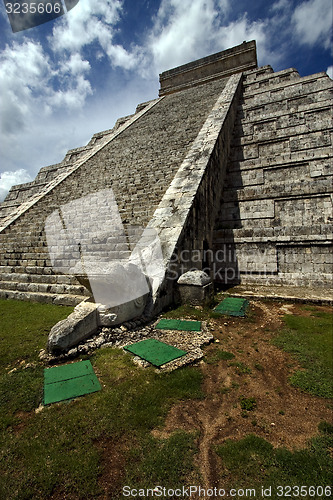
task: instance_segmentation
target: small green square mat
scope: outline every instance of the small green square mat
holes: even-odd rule
[[[185,331],[200,331],[201,329],[201,322],[199,321],[191,321],[172,319],[161,319],[155,328],[160,329],[178,330]]]
[[[249,303],[246,299],[239,298],[227,297],[214,309],[214,312],[227,315],[244,317]]]
[[[71,399],[101,390],[100,384],[94,372],[91,362],[88,360],[44,369],[44,405]]]
[[[158,367],[173,360],[185,355],[186,351],[181,350],[177,348],[164,343],[155,339],[148,339],[124,347],[124,349],[138,356],[154,365]]]
[[[44,378],[45,384],[53,383],[65,380],[83,376],[89,374],[94,374],[94,370],[90,361],[86,360],[87,361],[82,361],[54,367],[44,369]]]

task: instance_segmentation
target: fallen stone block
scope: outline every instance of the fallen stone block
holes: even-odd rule
[[[97,306],[95,303],[83,302],[76,306],[73,312],[66,319],[59,322],[52,328],[49,335],[47,348],[50,353],[55,353],[64,351],[84,340],[95,333],[98,328],[98,319]]]

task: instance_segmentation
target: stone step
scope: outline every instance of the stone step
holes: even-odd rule
[[[10,268],[3,266],[0,270],[0,281],[18,281],[24,283],[64,284],[69,285],[78,285],[78,282],[74,276],[66,275],[52,274],[48,275],[42,274],[36,274],[25,272],[15,272],[16,269],[14,267],[13,271],[7,270],[12,268]]]
[[[0,299],[13,299],[17,300],[37,302],[44,303],[51,303],[57,305],[67,305],[74,306],[78,304],[87,298],[86,296],[79,295],[61,294],[57,294],[37,292],[32,292],[12,290],[0,290]]]
[[[264,95],[268,95],[273,92],[272,98],[275,94],[275,91],[278,92],[285,89],[287,90],[287,98],[296,93],[305,95],[310,92],[318,92],[319,89],[329,88],[333,85],[325,72],[320,73],[303,77],[300,77],[296,70],[286,70],[272,74],[253,82],[249,81],[246,79],[244,83],[244,91],[243,98],[246,99],[252,97],[259,99]]]
[[[235,182],[224,189],[224,202],[230,202],[252,200],[288,198],[302,197],[320,194],[330,194],[332,189],[332,183],[330,177],[317,178],[315,184],[311,177],[304,175],[304,179],[299,180],[291,178],[289,182],[286,176],[286,172],[282,171],[280,174],[281,177],[279,182],[274,182],[266,170],[261,184],[257,183],[252,185],[235,185]],[[295,175],[300,171],[296,170]]]
[[[244,86],[254,84],[259,81],[267,79],[267,77],[273,76],[275,74],[271,66],[269,65],[265,65],[267,66],[262,66],[256,69],[247,71],[244,74],[245,78],[244,79]]]
[[[244,158],[239,158],[239,153],[237,153],[233,149],[230,160],[232,171],[259,169],[257,168],[270,167],[275,167],[302,161],[322,160],[329,159],[332,151],[332,146],[330,145],[326,147],[318,147],[300,151],[283,151],[283,148],[280,153],[276,152],[270,156],[262,154],[260,157],[256,156]]]
[[[1,220],[5,218],[15,210],[23,203],[42,190],[50,182],[61,173],[63,172],[71,166],[71,164],[64,161],[58,164],[48,166],[41,169],[35,179],[31,182],[12,186],[4,201],[0,205],[0,214]]]
[[[16,266],[18,267],[4,266],[0,266],[0,297],[17,298],[21,300],[33,300],[41,302],[70,304],[74,305],[90,295],[88,290],[78,282],[74,276],[54,274],[51,268],[46,268],[34,266],[29,267]],[[61,303],[55,297],[60,297]],[[27,298],[22,299],[22,294]],[[63,297],[69,297],[65,300]]]
[[[304,182],[317,178],[321,179],[333,175],[333,166],[331,161],[328,157],[327,159],[317,159],[276,165],[263,168],[252,168],[248,170],[244,168],[237,162],[229,163],[228,168],[228,173],[225,185],[225,189],[241,189],[244,187],[262,185],[268,182],[276,184],[284,183],[285,184],[296,182],[303,178]],[[286,178],[286,171],[288,175]]]
[[[243,135],[244,133],[243,129],[244,125],[250,125],[260,123],[264,126],[264,122],[283,121],[287,119],[293,124],[298,124],[301,118],[295,114],[294,111],[287,106],[281,105],[279,109],[275,109],[273,114],[270,109],[270,103],[265,104],[263,107],[257,105],[253,106],[244,102],[238,106],[238,114],[234,130],[237,135]],[[303,103],[299,100],[297,111],[302,113],[301,120],[305,116],[303,115],[320,113],[323,110],[332,108],[332,98],[325,96],[327,98],[315,100],[313,103]],[[259,109],[261,108],[262,117],[257,117],[254,113],[251,117],[251,112]],[[272,106],[276,106],[276,102],[272,102]],[[265,112],[267,116],[264,116]],[[282,125],[285,126],[284,122]]]
[[[63,161],[62,162],[57,164],[44,167],[42,167],[39,171],[35,180],[35,181],[39,181],[44,183],[44,186],[48,183],[50,182],[61,173],[62,173],[67,169],[71,167],[72,163]]]
[[[1,266],[0,267],[0,276],[3,274],[19,274],[18,278],[20,278],[21,274],[36,275],[53,275],[55,274],[52,269],[51,267],[45,268],[46,267],[32,266],[17,266],[3,265]],[[60,276],[62,275],[57,275]]]
[[[236,219],[233,221],[219,220],[217,229],[215,230],[214,237],[216,241],[222,244],[224,242],[260,242],[267,243],[268,239],[274,242],[289,242],[306,243],[310,240],[314,244],[330,244],[332,240],[332,229],[323,224],[319,224],[309,228],[302,226],[293,226],[289,227],[278,225],[274,227],[262,227],[262,219],[258,218],[250,219]],[[274,222],[273,218],[267,218],[266,222],[271,226]],[[240,223],[244,224],[246,222],[246,228],[239,228]],[[260,219],[260,228],[257,224]],[[322,234],[317,232],[322,230]]]
[[[244,89],[245,93],[249,92],[265,90],[269,88],[282,86],[292,81],[299,80],[300,76],[297,70],[293,68],[289,68],[289,69],[274,73],[268,71],[254,75],[245,75],[244,84]]]
[[[297,147],[297,143],[295,141],[295,137],[299,140],[306,142],[310,148],[312,143],[316,147],[321,147],[330,144],[330,136],[329,129],[331,124],[325,122],[325,116],[322,122],[314,122],[311,132],[309,132],[307,122],[301,125],[295,126],[277,128],[276,123],[271,122],[269,127],[264,131],[262,132],[253,131],[253,134],[244,135],[233,139],[232,147],[241,147],[254,145],[256,147],[264,145],[268,142],[269,144],[277,142],[288,141],[290,140],[291,147],[293,148]],[[327,116],[327,121],[331,121],[330,116]]]
[[[241,275],[241,281],[242,285],[265,285],[270,287],[274,287],[287,285],[295,287],[311,287],[317,289],[318,292],[324,290],[329,294],[327,287],[323,288],[323,282],[327,283],[329,288],[331,281],[331,275],[321,275],[317,273],[309,273],[305,275],[301,272],[297,273],[280,273],[276,275],[254,274],[243,272]],[[328,297],[326,302],[327,303],[332,304],[333,300]],[[278,291],[275,287],[276,299],[278,299]],[[296,300],[292,296],[291,300]]]
[[[326,87],[319,92],[315,89],[311,92],[300,92],[289,93],[283,89],[277,90],[273,96],[268,92],[259,96],[254,95],[244,98],[243,108],[247,115],[252,111],[252,115],[265,114],[271,113],[273,117],[276,112],[280,112],[286,110],[290,110],[290,112],[294,112],[300,109],[306,109],[303,107],[314,105],[332,99],[332,87]]]
[[[72,164],[73,163],[78,160],[84,156],[92,150],[92,146],[91,146],[85,145],[87,146],[84,146],[69,150],[68,151],[65,156],[64,161],[64,162]]]
[[[26,292],[42,293],[62,295],[62,294],[75,295],[85,296],[86,297],[90,295],[87,289],[81,285],[54,284],[42,283],[25,282],[13,281],[8,281],[0,280],[0,290],[6,290]]]

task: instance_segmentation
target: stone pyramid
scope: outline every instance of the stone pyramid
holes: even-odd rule
[[[276,72],[269,66],[257,67],[256,42],[251,41],[160,74],[160,97],[139,105],[133,115],[119,119],[112,129],[95,134],[86,146],[69,151],[61,163],[42,168],[33,182],[13,187],[0,207],[0,297],[63,304],[77,304],[94,291],[86,275],[108,273],[110,262],[126,262],[135,256],[150,280],[155,310],[159,310],[173,301],[176,281],[179,275],[192,268],[205,269],[216,284],[228,285],[236,282],[251,283],[326,286],[331,283],[332,249],[332,81],[324,72],[302,78],[294,68]],[[130,269],[123,277],[118,273],[116,286],[130,282]],[[152,269],[156,260],[158,269]]]

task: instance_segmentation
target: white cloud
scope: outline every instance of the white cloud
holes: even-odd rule
[[[229,48],[241,43],[243,41],[256,40],[257,44],[257,50],[260,54],[262,59],[267,57],[266,53],[268,52],[266,48],[266,24],[264,21],[250,22],[245,14],[244,16],[236,21],[231,23],[226,26],[220,28],[219,33],[216,34],[217,40],[221,40],[224,48]]]
[[[105,108],[106,96],[98,96],[92,101],[97,109],[100,101],[104,102],[96,115],[94,108],[87,110],[87,96],[94,94],[90,80],[95,48],[97,57],[107,57],[113,65],[129,69],[138,63],[137,53],[128,53],[121,45],[113,45],[114,25],[118,22],[122,4],[119,0],[81,0],[75,9],[55,22],[52,34],[45,40],[44,45],[34,40],[31,32],[18,36],[18,40],[6,46],[0,55],[1,72],[0,77],[0,114],[2,134],[1,139],[2,164],[6,172],[3,179],[7,179],[2,194],[8,191],[10,184],[32,179],[20,179],[7,175],[9,171],[22,173],[24,167],[34,176],[42,166],[61,161],[68,149],[84,145],[95,131],[112,127],[118,116],[117,108],[121,108],[118,95],[113,95],[111,107]],[[135,107],[128,95],[126,100],[133,105],[124,114],[134,111]],[[89,52],[84,51],[89,44]],[[132,96],[136,95],[132,87]]]
[[[79,53],[75,53],[71,55],[69,59],[65,60],[64,62],[60,64],[62,74],[63,73],[70,73],[71,75],[80,74],[86,72],[88,72],[91,68],[89,61],[85,60],[82,59]]]
[[[48,99],[47,105],[60,108],[73,110],[82,108],[88,95],[92,94],[92,90],[90,82],[83,77],[83,75],[79,75],[69,84],[70,88],[67,87],[64,91],[60,90],[51,94]]]
[[[35,119],[42,120],[43,116],[49,116],[58,109],[62,109],[65,114],[83,107],[87,97],[93,93],[89,77],[91,66],[90,62],[84,58],[81,52],[86,46],[99,42],[99,53],[107,55],[113,65],[131,69],[138,63],[138,55],[136,50],[132,53],[127,52],[123,47],[112,43],[114,24],[118,22],[123,2],[116,0],[81,0],[77,6],[65,16],[61,17],[54,25],[53,32],[48,38],[49,48],[25,36],[20,42],[14,41],[11,45],[7,45],[0,55],[1,73],[0,77],[1,99],[0,106],[1,128],[4,135],[15,134],[21,130],[30,129]],[[49,52],[50,47],[55,55]]]
[[[332,17],[332,5],[331,0],[310,0],[303,2],[297,6],[293,14],[292,18],[297,34],[299,37],[299,43],[309,45],[319,44],[326,49],[330,49],[331,43]]]
[[[115,25],[118,23],[122,9],[123,2],[118,0],[81,0],[74,10],[70,12],[57,23],[53,29],[52,34],[48,39],[51,47],[56,53],[70,52],[77,52],[94,43],[98,44],[99,48],[96,52],[96,57],[99,58],[101,53],[100,49],[108,56],[112,65],[130,69],[136,66],[138,62],[138,54],[136,48],[128,52],[123,46],[112,43],[115,32]]]
[[[31,180],[35,177],[41,167],[56,163],[61,162],[69,149],[86,145],[94,133],[112,128],[118,118],[134,113],[137,104],[157,95],[158,84],[155,78],[152,82],[136,77],[116,92],[110,92],[114,84],[113,80],[109,81],[104,92],[95,93],[90,100],[86,102],[82,110],[78,109],[75,113],[68,114],[60,110],[56,114],[52,108],[50,116],[42,115],[34,115],[29,123],[29,130],[18,135],[4,136],[1,145],[1,167],[7,171],[15,171],[23,168],[27,170],[31,176]],[[26,182],[25,178],[17,182]],[[15,178],[12,183],[17,183]]]
[[[289,8],[291,5],[291,4],[290,0],[277,0],[279,1],[275,2],[271,8],[272,11],[279,11],[287,9],[289,10]]]
[[[151,59],[153,59],[155,73],[163,71],[176,66],[204,56],[208,54],[223,50],[253,39],[257,41],[257,47],[261,64],[274,63],[280,59],[281,55],[269,48],[270,30],[275,27],[271,19],[266,19],[255,21],[250,21],[246,13],[232,21],[228,20],[231,7],[229,0],[162,0],[161,5],[155,20],[153,28],[146,45],[146,59],[152,67]]]
[[[121,45],[110,45],[105,49],[109,57],[112,62],[113,66],[121,67],[127,70],[132,69],[138,66],[139,59],[140,55],[138,50],[134,49],[131,53],[127,52]]]
[[[51,70],[48,58],[45,54],[40,44],[24,39],[23,43],[19,44],[15,42],[11,46],[7,46],[0,56],[1,70],[0,78],[1,98],[0,105],[1,127],[3,132],[14,133],[24,127],[26,119],[30,112],[32,103],[37,96],[44,93],[45,84],[50,77]]]
[[[333,79],[333,66],[329,66],[326,71],[326,72],[331,79]]]
[[[52,61],[47,53],[39,43],[24,38],[22,43],[13,42],[11,46],[7,45],[0,56],[1,71],[0,76],[0,86],[1,90],[0,103],[1,129],[4,135],[16,134],[21,130],[31,127],[31,123],[36,119],[41,120],[44,115],[49,115],[52,110],[65,105],[68,111],[82,107],[87,96],[92,93],[91,85],[84,75],[90,71],[90,65],[88,61],[83,60],[79,54],[74,54],[61,61]]]
[[[12,172],[6,171],[0,174],[0,201],[3,201],[9,190],[11,186],[32,181],[30,174],[24,169],[20,169]]]
[[[148,41],[148,47],[151,51],[157,70],[162,71],[205,55],[211,50],[218,32],[220,20],[224,18],[224,14],[228,9],[228,0],[217,3],[212,0],[162,0],[154,25],[153,29]]]
[[[125,12],[122,0],[81,0],[74,9],[54,22],[52,31],[43,45],[34,40],[32,31],[17,36],[17,41],[5,47],[0,56],[1,71],[0,80],[0,118],[2,122],[2,155],[6,171],[21,171],[23,166],[35,175],[40,167],[61,160],[69,148],[84,145],[93,133],[110,127],[120,115],[133,112],[138,102],[157,96],[157,73],[252,39],[257,41],[259,64],[281,65],[289,48],[290,41],[295,33],[300,44],[319,44],[327,48],[331,11],[330,0],[309,0],[301,2],[293,11],[293,3],[288,0],[277,0],[268,11],[267,17],[252,20],[246,12],[236,17],[232,15],[233,3],[228,0],[162,0],[149,32],[144,36],[140,45],[122,46],[116,36],[120,21]],[[126,92],[116,80],[107,82],[110,67],[133,71],[132,78],[126,82]],[[102,86],[108,90],[94,94],[93,88],[95,64],[101,65],[102,61],[105,65],[101,79]],[[140,91],[136,93],[136,88],[141,85]],[[331,65],[326,71],[332,71]]]

